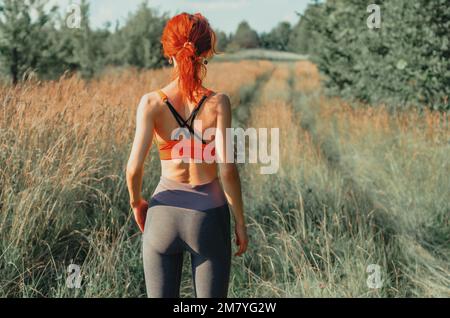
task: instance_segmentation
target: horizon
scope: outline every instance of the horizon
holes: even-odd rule
[[[300,20],[296,12],[303,13],[311,0],[298,0],[294,6],[291,0],[277,0],[276,2],[272,0],[168,0],[152,0],[147,2],[149,7],[157,10],[159,14],[166,12],[171,16],[185,11],[191,13],[201,12],[210,22],[213,29],[224,32],[228,34],[235,32],[239,24],[243,21],[247,21],[251,27],[259,33],[268,32],[282,22],[288,22],[293,26]],[[116,0],[97,0],[95,1],[88,1],[90,5],[90,21],[93,28],[102,28],[109,22],[113,25],[118,21],[122,26],[129,14],[135,12],[139,5],[145,1],[139,0],[128,0],[127,2]],[[50,3],[58,5],[63,10],[71,3],[78,3],[81,1],[61,0],[51,0]]]

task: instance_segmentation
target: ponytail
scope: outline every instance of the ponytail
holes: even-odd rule
[[[215,48],[216,44],[216,36],[209,24],[208,20],[199,13],[194,15],[182,13],[169,20],[163,32],[161,40],[164,51],[164,56],[168,58],[175,56],[177,62],[177,66],[174,73],[174,77],[178,77],[180,92],[185,101],[197,102],[198,98],[194,95],[201,87],[207,71],[204,61],[213,56],[217,53]]]

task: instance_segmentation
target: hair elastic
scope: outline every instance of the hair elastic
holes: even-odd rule
[[[188,41],[184,43],[183,47],[186,48],[188,47],[186,46],[192,46],[193,47],[194,46],[192,42]]]

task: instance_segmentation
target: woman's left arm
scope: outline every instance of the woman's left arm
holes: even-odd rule
[[[138,208],[143,200],[141,195],[144,167],[145,160],[151,147],[153,139],[154,123],[154,118],[155,108],[151,101],[152,100],[156,100],[151,98],[150,93],[142,97],[137,109],[136,120],[136,127],[135,136],[130,156],[127,164],[126,173],[127,184],[130,197],[130,204],[133,209]]]

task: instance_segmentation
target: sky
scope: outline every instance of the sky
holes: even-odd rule
[[[224,31],[228,33],[235,32],[238,25],[241,21],[245,20],[249,23],[251,27],[259,32],[268,32],[281,21],[287,21],[293,24],[298,22],[297,12],[303,13],[310,0],[148,0],[149,6],[156,9],[161,13],[168,12],[171,16],[184,11],[191,13],[201,12],[208,19],[213,28]],[[102,27],[107,21],[114,22],[118,20],[123,23],[129,13],[135,11],[138,6],[142,3],[142,0],[90,0],[91,6],[91,25],[94,27]],[[58,5],[62,9],[67,8],[68,3],[78,3],[81,1],[73,0],[52,0],[52,2]]]

